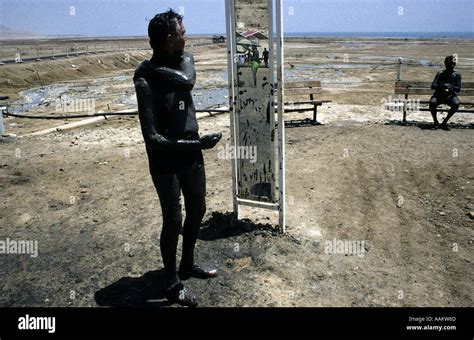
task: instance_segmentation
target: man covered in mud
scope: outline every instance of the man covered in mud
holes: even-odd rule
[[[263,59],[265,64],[265,67],[268,68],[269,54],[268,50],[265,47],[264,50],[262,54],[263,55]]]
[[[437,73],[430,88],[435,91],[430,100],[430,109],[433,119],[435,128],[441,128],[445,130],[449,130],[447,124],[449,119],[455,114],[459,107],[460,103],[457,94],[461,89],[461,74],[454,71],[456,64],[456,56],[446,56],[444,63],[446,69]],[[440,125],[437,119],[437,107],[442,104],[446,104],[450,106],[450,109],[446,117]]]
[[[158,14],[149,22],[148,33],[153,51],[152,58],[141,63],[134,74],[134,80],[138,103],[139,118],[149,160],[150,173],[159,197],[163,219],[163,224],[160,240],[160,247],[165,269],[166,296],[169,301],[188,306],[197,306],[196,295],[181,282],[191,277],[206,279],[216,277],[217,270],[205,270],[194,263],[194,250],[202,219],[205,213],[206,180],[202,150],[213,148],[222,137],[221,133],[206,135],[200,138],[191,91],[194,86],[196,78],[193,55],[184,51],[186,38],[182,17],[171,9],[164,13]],[[183,247],[181,261],[178,272],[176,266],[176,257],[178,238],[181,228],[183,235]],[[179,198],[181,190],[184,197],[186,216],[183,227]]]

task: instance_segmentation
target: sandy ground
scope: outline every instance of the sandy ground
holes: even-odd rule
[[[429,130],[429,113],[409,114],[410,125],[398,125],[401,114],[384,111],[381,103],[392,94],[396,67],[392,59],[402,55],[409,61],[403,77],[431,80],[444,55],[458,51],[463,80],[473,80],[473,52],[467,41],[334,41],[324,40],[287,42],[288,79],[321,79],[325,90],[323,96],[334,101],[320,110],[319,119],[324,125],[287,127],[287,234],[276,233],[277,215],[251,208],[243,209],[240,222],[232,219],[230,162],[218,157],[217,150],[205,151],[207,179],[207,210],[197,248],[197,261],[206,266],[216,266],[221,271],[218,278],[206,281],[192,279],[186,284],[198,293],[200,306],[473,306],[473,151],[472,114],[459,114],[454,117],[452,131]],[[137,118],[121,117],[66,132],[34,137],[3,139],[0,145],[0,240],[38,240],[38,256],[0,254],[0,306],[58,306],[163,305],[162,266],[159,250],[161,215],[158,199],[148,173],[146,156]],[[75,78],[64,72],[71,60],[0,66],[0,91],[12,94],[39,85],[28,69],[38,70],[51,79],[43,85],[73,80],[77,84],[89,83],[98,77],[130,76],[145,51],[131,54],[132,63],[119,62],[124,56],[112,53],[102,58],[107,67],[87,71],[99,56],[77,58],[74,62],[83,72]],[[223,47],[195,49],[199,91],[219,89],[225,86],[225,51]],[[122,78],[105,86],[104,96],[97,100],[99,110],[115,99],[133,95],[133,86]],[[4,121],[8,132],[20,135],[61,123],[8,118]],[[200,120],[200,132],[224,131],[223,145],[229,141],[229,115],[220,115]],[[335,241],[358,241],[362,246],[357,254],[334,254],[327,249]],[[28,113],[59,114],[42,105]],[[419,59],[428,60],[435,66],[420,66]],[[336,64],[374,65],[345,68]],[[286,119],[303,118],[308,115],[303,113]],[[318,69],[306,65],[326,65]],[[348,62],[340,60],[348,53]]]

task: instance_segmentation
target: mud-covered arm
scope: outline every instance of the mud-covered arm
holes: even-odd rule
[[[455,79],[453,83],[451,84],[450,89],[450,90],[454,92],[459,93],[461,89],[461,74],[456,73]]]
[[[139,78],[135,80],[135,88],[137,97],[139,117],[143,135],[146,143],[150,145],[155,149],[161,150],[180,151],[190,151],[203,149],[204,147],[200,140],[172,140],[158,133],[157,132],[155,126],[154,105],[152,98],[152,91],[144,78]]]
[[[163,66],[154,69],[162,79],[173,87],[173,90],[179,90],[188,91],[192,90],[195,84],[196,80],[196,73],[194,65],[194,59],[191,53],[187,52],[183,54],[181,63],[178,70]]]
[[[444,88],[444,84],[441,84],[437,81],[439,81],[440,72],[438,72],[435,77],[431,85],[431,89],[434,90],[439,90]]]
[[[139,116],[142,132],[146,143],[151,145],[154,149],[161,150],[197,150],[202,149],[198,141],[186,141],[189,142],[195,142],[193,143],[185,143],[178,141],[174,141],[165,137],[157,132],[155,126],[154,104],[152,98],[152,94],[151,89],[144,78],[139,78],[135,80],[135,87],[137,98]]]
[[[456,73],[454,76],[454,79],[451,79],[449,83],[444,84],[444,86],[447,90],[448,92],[453,94],[456,93],[460,92],[461,88],[461,75]]]

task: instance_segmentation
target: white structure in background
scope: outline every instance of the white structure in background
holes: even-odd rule
[[[0,136],[5,134],[5,131],[3,121],[3,112],[6,111],[6,106],[0,106]]]
[[[382,99],[381,102],[383,106],[383,108],[389,111],[394,112],[403,112],[405,104],[404,103],[401,99],[399,95],[398,94],[397,98],[392,99],[391,95],[388,99]],[[403,61],[403,57],[398,57],[397,77],[396,81],[400,81],[402,76]]]

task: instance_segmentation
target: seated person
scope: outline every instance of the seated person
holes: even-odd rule
[[[455,56],[447,56],[444,61],[446,69],[437,73],[430,89],[436,90],[430,100],[430,109],[434,122],[434,127],[438,129],[438,126],[443,129],[448,130],[447,122],[454,114],[458,109],[460,104],[457,94],[461,89],[461,74],[454,71],[456,64]],[[450,109],[446,117],[440,125],[437,119],[437,106],[442,104],[446,104],[450,106]]]

